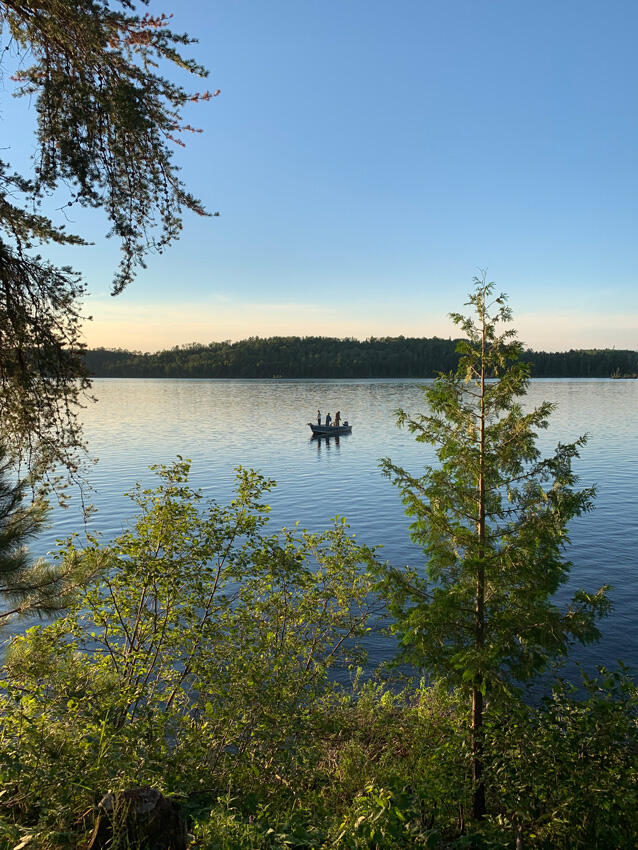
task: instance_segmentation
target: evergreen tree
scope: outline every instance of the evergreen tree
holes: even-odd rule
[[[0,0],[0,74],[6,90],[9,78],[18,86],[14,94],[25,96],[35,105],[37,124],[33,174],[17,174],[7,162],[0,162],[0,425],[2,439],[14,458],[21,457],[38,473],[60,464],[75,471],[81,439],[75,411],[88,384],[82,361],[80,332],[83,283],[68,267],[56,268],[37,253],[39,246],[54,242],[67,247],[88,243],[44,214],[43,201],[54,193],[63,210],[77,206],[100,208],[109,216],[110,234],[121,240],[122,259],[114,278],[113,294],[119,293],[132,279],[148,251],[161,251],[179,236],[183,208],[205,214],[200,202],[185,190],[172,159],[172,143],[182,144],[181,134],[192,129],[180,116],[186,103],[211,98],[210,92],[192,94],[159,73],[162,65],[176,66],[201,77],[207,72],[179,51],[193,40],[169,30],[167,16],[137,15],[134,0]]]
[[[475,289],[468,299],[474,315],[450,314],[467,337],[458,344],[460,359],[456,373],[442,374],[425,393],[429,412],[413,417],[398,410],[398,424],[407,426],[418,441],[434,445],[440,465],[417,477],[384,458],[382,470],[400,489],[408,516],[414,517],[410,533],[427,554],[427,576],[389,568],[385,575],[404,658],[468,691],[470,707],[473,817],[480,818],[486,813],[483,736],[486,695],[498,689],[534,678],[554,657],[564,655],[573,640],[588,642],[599,636],[594,620],[608,608],[604,587],[592,596],[580,590],[567,610],[561,610],[551,598],[568,577],[571,564],[564,557],[568,520],[592,508],[593,488],[578,490],[571,466],[586,438],[557,447],[552,457],[542,458],[536,444],[537,430],[546,428],[553,405],[546,403],[526,413],[518,402],[528,387],[529,366],[519,360],[522,348],[513,329],[505,327],[512,317],[504,295],[495,296],[493,284],[475,277]]]
[[[24,499],[26,483],[13,481],[11,465],[5,449],[0,445],[0,627],[16,617],[34,615],[49,615],[63,608],[72,596],[74,589],[83,579],[81,574],[83,567],[77,562],[70,562],[63,566],[48,563],[42,560],[32,561],[26,546],[41,530],[46,520],[47,508],[46,502],[39,500],[26,503]]]

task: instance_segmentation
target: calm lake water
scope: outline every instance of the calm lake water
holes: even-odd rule
[[[99,459],[89,475],[94,489],[89,498],[98,510],[91,524],[108,539],[120,532],[134,509],[124,494],[137,481],[152,485],[151,463],[170,463],[178,454],[192,459],[192,481],[211,497],[223,502],[231,496],[236,465],[255,468],[279,483],[270,500],[272,529],[297,522],[313,531],[326,527],[335,515],[346,516],[358,539],[371,545],[383,545],[383,556],[395,564],[423,565],[423,554],[409,539],[408,526],[397,491],[379,472],[378,461],[385,456],[416,473],[434,458],[430,447],[417,444],[407,431],[396,428],[393,412],[398,406],[415,413],[425,408],[420,381],[178,380],[104,379],[94,382],[94,394],[99,401],[84,412],[85,431],[92,455]],[[571,584],[560,591],[563,599],[578,585],[593,591],[604,583],[613,585],[614,612],[603,624],[603,639],[598,645],[576,649],[567,671],[573,672],[574,663],[612,665],[619,659],[638,668],[638,495],[638,381],[588,380],[533,380],[526,403],[533,406],[546,399],[559,406],[539,444],[544,453],[551,453],[557,442],[568,442],[587,432],[589,441],[575,467],[583,485],[599,487],[595,511],[573,522],[568,556],[573,563]],[[353,426],[353,433],[331,442],[311,440],[307,421],[315,418],[317,408],[334,414],[337,409]],[[38,543],[38,555],[53,548],[55,539],[83,529],[77,497],[66,511],[55,509],[52,527]],[[370,646],[371,662],[392,654],[388,638],[378,637]]]

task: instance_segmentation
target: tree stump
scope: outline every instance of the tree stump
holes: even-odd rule
[[[158,790],[148,787],[125,790],[106,794],[99,803],[99,811],[87,850],[115,850],[127,848],[143,850],[186,850],[187,842],[186,823],[182,808],[179,804],[165,797]]]

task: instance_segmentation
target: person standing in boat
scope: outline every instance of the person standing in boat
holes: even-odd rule
[[[320,426],[321,426],[321,413],[319,409],[317,411],[317,425]]]
[[[340,424],[340,419],[341,419],[340,415],[340,411],[337,411],[335,415],[334,422],[334,426],[339,428]]]
[[[326,427],[330,427],[332,420],[330,413],[327,413],[325,420],[325,423]]]

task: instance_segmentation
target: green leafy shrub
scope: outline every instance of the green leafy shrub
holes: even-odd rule
[[[105,790],[130,784],[154,784],[169,792],[212,795],[223,790],[231,777],[235,783],[257,777],[266,787],[291,788],[295,781],[293,753],[305,731],[313,702],[329,689],[328,670],[357,657],[353,642],[364,633],[374,604],[365,567],[373,553],[355,543],[343,521],[321,534],[285,530],[275,536],[266,534],[267,507],[261,499],[273,484],[252,471],[238,470],[237,495],[230,506],[202,505],[201,494],[188,486],[189,463],[183,461],[157,469],[161,484],[154,490],[136,490],[133,497],[140,511],[133,526],[107,547],[94,539],[81,551],[70,541],[64,554],[65,563],[85,562],[98,577],[85,587],[66,616],[51,624],[35,627],[14,642],[6,663],[0,747],[0,768],[5,794],[0,806],[27,823],[45,822],[55,829],[90,809]]]
[[[508,822],[522,836],[524,847],[558,850],[577,848],[628,848],[638,846],[638,699],[637,685],[625,669],[612,673],[601,669],[599,677],[584,679],[584,695],[563,681],[559,683],[551,696],[537,708],[511,703],[497,712],[490,725],[489,734],[495,756],[489,768],[494,810],[501,813],[496,818],[500,828]]]

